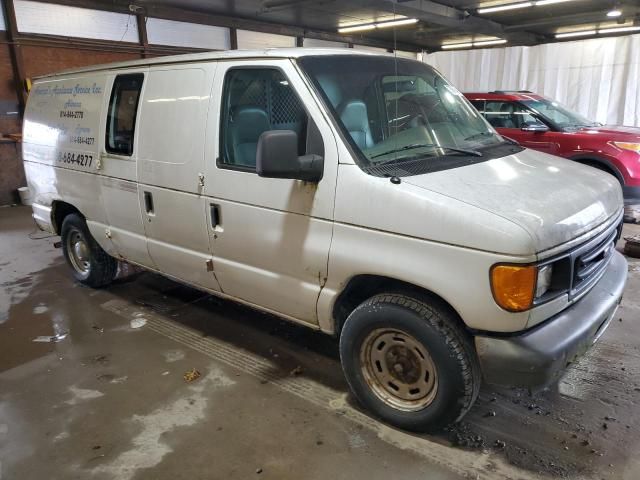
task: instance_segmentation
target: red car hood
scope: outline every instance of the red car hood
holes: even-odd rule
[[[598,134],[609,137],[626,141],[640,141],[640,128],[634,127],[605,125],[601,127],[593,127],[585,128],[580,131],[582,133]]]

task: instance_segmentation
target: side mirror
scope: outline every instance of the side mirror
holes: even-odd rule
[[[298,157],[298,135],[292,130],[272,130],[263,132],[259,137],[256,155],[256,171],[260,177],[294,179],[317,183],[322,179],[324,162],[322,156],[311,154]]]
[[[550,130],[548,126],[544,124],[540,123],[536,124],[525,125],[520,129],[525,132],[542,133],[547,132]]]

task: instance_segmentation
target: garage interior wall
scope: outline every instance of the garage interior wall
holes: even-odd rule
[[[609,124],[640,126],[640,89],[637,82],[640,77],[640,35],[593,39],[560,43],[545,44],[531,47],[517,47],[456,51],[442,51],[424,56],[424,61],[435,67],[462,92],[486,92],[496,90],[529,90],[552,98],[594,121]]]
[[[298,41],[294,36],[237,29],[234,33],[232,28],[156,18],[29,0],[13,0],[17,32],[16,43],[21,53],[22,78],[30,78],[66,69],[169,54],[175,54],[206,50],[224,50],[233,48],[235,39],[237,48],[295,47]],[[16,89],[16,69],[11,56],[11,45],[4,16],[4,7],[0,10],[0,206],[18,202],[17,188],[26,184],[21,156],[21,145],[10,139],[6,135],[22,132],[19,98]],[[302,40],[304,46],[329,48],[348,47],[348,43],[306,38]],[[144,21],[147,40],[145,45],[140,36],[138,21]],[[386,52],[381,48],[361,47],[353,46],[378,52]],[[414,52],[398,52],[400,56],[415,56]]]

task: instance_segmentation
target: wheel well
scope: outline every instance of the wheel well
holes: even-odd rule
[[[70,214],[75,213],[81,214],[77,208],[70,204],[62,201],[57,201],[53,203],[52,210],[52,219],[53,225],[57,234],[61,233],[62,224],[66,216]]]
[[[455,309],[441,297],[431,291],[404,281],[377,275],[362,274],[352,278],[339,295],[333,307],[333,316],[336,334],[339,335],[343,325],[350,313],[359,305],[373,296],[382,293],[402,293],[437,304],[442,308],[449,310],[453,317],[457,319],[460,326],[467,331],[467,327]]]
[[[624,182],[620,174],[616,168],[608,163],[602,161],[597,159],[587,158],[578,158],[580,159],[575,159],[575,161],[582,164],[587,165],[613,175],[616,178],[624,185]]]

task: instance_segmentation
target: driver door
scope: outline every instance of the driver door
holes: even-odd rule
[[[491,101],[486,101],[484,114],[487,119],[496,129],[501,135],[515,140],[525,147],[551,154],[557,154],[559,147],[557,136],[559,132],[555,132],[550,129],[545,132],[532,132],[521,130],[529,125],[545,124],[535,114],[522,105],[516,102],[502,101]]]
[[[215,78],[207,130],[208,137],[205,160],[205,184],[208,230],[216,277],[224,294],[306,323],[317,324],[316,303],[326,278],[329,249],[333,228],[333,210],[338,161],[337,146],[330,128],[307,86],[290,60],[221,61]],[[324,156],[324,172],[320,183],[310,183],[297,180],[259,177],[256,171],[256,148],[260,136],[265,130],[295,130],[299,139],[299,154],[314,153]]]

